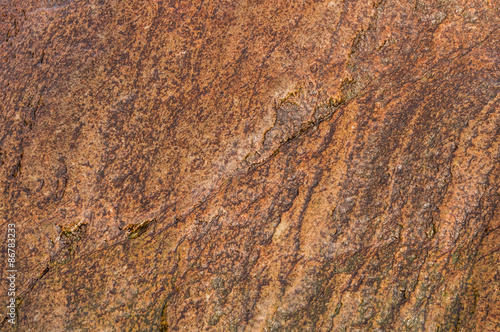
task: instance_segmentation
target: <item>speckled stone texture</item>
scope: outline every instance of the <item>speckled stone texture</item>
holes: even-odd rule
[[[0,2],[0,200],[3,261],[7,259],[7,222],[17,224],[18,318],[16,326],[2,320],[0,331],[500,331],[500,5],[498,0],[384,0],[282,1],[4,0]],[[7,305],[7,267],[2,269],[0,301]]]

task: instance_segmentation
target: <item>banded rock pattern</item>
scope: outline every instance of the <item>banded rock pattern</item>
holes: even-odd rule
[[[499,263],[500,189],[500,9],[498,1],[245,1],[139,1],[135,0],[29,1],[10,0],[1,3],[0,190],[3,227],[15,221],[18,232],[18,325],[2,322],[1,330],[34,331],[498,331],[500,327]],[[6,303],[8,294],[1,292],[0,299]]]

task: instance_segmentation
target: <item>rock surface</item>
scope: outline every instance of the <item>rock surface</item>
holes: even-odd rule
[[[459,0],[415,1],[266,1],[6,0],[1,5],[0,40],[0,203],[3,233],[7,234],[7,223],[16,223],[18,268],[17,325],[3,321],[0,330],[31,331],[500,331],[500,313],[500,6],[498,1]],[[6,285],[6,268],[2,269],[2,290]],[[7,291],[1,292],[2,303],[8,303]],[[6,262],[7,246],[0,246]]]

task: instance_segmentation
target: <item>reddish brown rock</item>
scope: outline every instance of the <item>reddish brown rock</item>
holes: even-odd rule
[[[7,234],[7,223],[15,223],[17,232],[17,325],[2,320],[1,330],[42,331],[500,331],[500,256],[498,236],[500,221],[500,77],[499,3],[495,1],[260,1],[9,1],[1,3],[0,82],[0,176],[2,231]],[[8,287],[6,267],[2,271],[3,285]],[[0,298],[6,304],[9,299],[6,287]],[[7,261],[6,241],[1,256]]]

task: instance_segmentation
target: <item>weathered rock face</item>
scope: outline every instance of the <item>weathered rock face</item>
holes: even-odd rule
[[[7,233],[7,223],[17,224],[17,325],[2,322],[2,330],[39,331],[500,331],[500,249],[498,240],[500,221],[500,4],[496,1],[265,1],[10,1],[2,2],[1,36],[0,157],[2,232]],[[2,269],[2,284],[6,286],[7,268]],[[7,291],[1,291],[0,299],[7,304]],[[0,247],[6,260],[7,245]]]

